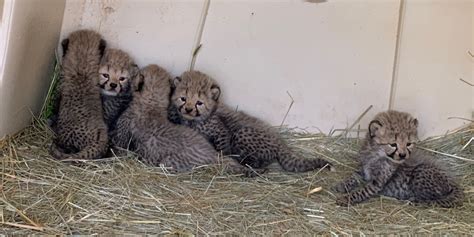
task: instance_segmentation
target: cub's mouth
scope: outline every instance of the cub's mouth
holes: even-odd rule
[[[122,90],[122,86],[118,83],[107,83],[107,82],[105,83],[100,85],[101,89],[101,93],[104,95],[113,96],[117,96]]]
[[[186,120],[200,120],[201,118],[201,114],[195,109],[189,109],[191,108],[186,109],[185,107],[182,107],[178,109],[178,110],[182,117],[183,118]]]
[[[402,157],[397,154],[395,153],[397,152],[392,152],[394,153],[386,154],[386,155],[389,159],[390,160],[395,163],[399,164],[405,162],[406,159],[405,156]]]
[[[101,94],[111,96],[117,96],[119,92],[115,91],[116,90],[111,90],[101,89]]]
[[[393,163],[400,164],[405,162],[405,159],[397,159],[390,157],[389,158]]]
[[[195,120],[199,118],[199,115],[193,115],[189,113],[185,113],[181,112],[182,117],[188,120]]]

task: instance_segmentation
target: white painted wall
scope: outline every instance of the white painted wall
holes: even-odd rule
[[[471,56],[471,69],[472,67],[471,74],[471,79],[470,83],[473,84],[474,84],[474,28],[474,2],[472,3],[471,4],[471,51],[470,51],[472,55]],[[474,88],[473,86],[471,90],[472,96],[472,111],[471,118],[474,122]]]
[[[399,71],[396,86],[396,95],[393,108],[408,111],[419,118],[422,136],[438,134],[442,134],[449,130],[465,124],[465,120],[447,118],[452,117],[459,117],[470,119],[474,108],[472,87],[459,80],[461,78],[474,84],[472,67],[474,60],[467,52],[473,50],[473,10],[474,1],[458,1],[407,1],[404,23],[402,29],[402,40],[400,50],[400,58]]]
[[[344,128],[353,123],[370,104],[375,107],[360,121],[363,129],[374,114],[388,108],[389,103],[400,0],[331,0],[327,1],[273,0],[240,1],[236,0],[211,0],[201,39],[202,46],[194,68],[209,74],[221,83],[224,98],[226,102],[270,122],[275,125],[280,124],[291,102],[287,90],[293,97],[295,102],[286,121],[291,127],[300,127],[315,132],[318,128],[327,133],[333,128]],[[421,136],[441,134],[467,122],[462,120],[447,120],[451,116],[470,118],[473,108],[473,89],[459,81],[460,77],[473,81],[472,62],[466,54],[473,43],[473,1],[467,0],[437,1],[406,0],[396,78],[394,108],[411,112],[421,120]],[[199,22],[205,6],[205,0],[173,1],[130,0],[88,1],[68,0],[63,25],[62,36],[80,27],[98,29],[111,44],[129,51],[136,59],[139,64],[159,63],[176,75],[189,68],[192,53],[198,37]]]
[[[306,128],[311,131],[321,130],[327,132],[334,128],[344,128],[352,123],[370,104],[375,105],[360,123],[363,128],[375,113],[387,109],[389,104],[399,7],[400,0],[272,0],[211,0],[201,39],[202,46],[194,67],[215,77],[221,84],[226,102],[270,122],[275,125],[279,125],[290,103],[287,91],[294,97],[295,102],[286,121],[292,127]],[[448,120],[449,115],[470,118],[474,107],[473,89],[458,80],[461,77],[474,83],[474,60],[465,53],[469,50],[474,51],[474,1],[468,0],[435,1],[427,0],[406,0],[398,65],[395,83],[394,108],[411,112],[421,120],[422,137],[439,134],[463,124],[463,120]],[[199,35],[200,22],[206,0],[67,0],[60,38],[81,27],[99,30],[112,47],[119,47],[127,51],[143,66],[150,63],[158,63],[176,75],[189,68],[193,50]],[[47,85],[28,84],[24,86],[43,90]],[[39,98],[44,94],[27,91],[35,98]],[[55,14],[45,12],[49,17]],[[22,101],[26,105],[32,101]]]
[[[316,4],[300,1],[276,1],[272,3],[265,1],[242,2],[238,1],[211,1],[202,41],[203,45],[195,68],[209,73],[221,83],[225,100],[230,104],[266,120],[275,125],[280,124],[288,108],[290,101],[287,91],[292,95],[295,101],[286,122],[291,126],[296,126],[314,131],[318,128],[327,133],[332,128],[344,128],[353,123],[362,112],[370,105],[375,106],[361,122],[366,125],[376,112],[386,109],[388,104],[398,12],[398,1],[363,1],[343,0]]]
[[[0,30],[0,137],[17,131],[30,123],[32,114],[37,114],[40,110],[49,85],[54,59],[54,52],[59,38],[65,3],[61,0],[4,0],[2,4],[2,18]]]
[[[103,1],[97,0],[88,1],[84,0],[67,0],[61,35],[61,38],[67,37],[69,33],[80,28],[94,29],[100,32],[111,47],[118,47],[130,53],[138,64],[144,66],[150,63],[155,63],[159,64],[175,74],[180,73],[187,68],[193,48],[203,5],[203,1],[199,0],[190,1],[176,0],[107,0]]]

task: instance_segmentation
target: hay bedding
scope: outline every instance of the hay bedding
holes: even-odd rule
[[[457,172],[466,192],[466,200],[463,207],[452,209],[412,206],[408,203],[382,197],[348,208],[336,206],[334,202],[335,196],[328,188],[348,175],[355,166],[351,158],[357,154],[361,140],[335,137],[292,130],[281,132],[291,145],[300,149],[303,155],[318,154],[337,164],[337,172],[319,171],[295,174],[274,169],[260,177],[254,179],[222,174],[218,167],[201,167],[190,173],[174,175],[159,167],[147,167],[135,159],[132,155],[85,162],[78,165],[65,164],[50,158],[47,151],[51,134],[40,121],[12,137],[1,141],[1,160],[0,232],[7,234],[130,234],[134,233],[194,235],[258,235],[362,234],[443,233],[474,234],[474,185],[473,162],[465,159],[473,159],[473,146],[468,144],[474,133],[473,124],[449,135],[425,141],[420,146],[443,153],[437,156],[445,161]]]
[[[303,173],[288,173],[275,168],[257,178],[248,178],[224,174],[219,167],[199,167],[193,173],[173,174],[160,167],[149,167],[139,162],[132,153],[123,156],[85,162],[73,165],[52,159],[48,153],[48,147],[51,141],[51,133],[43,121],[52,114],[52,107],[60,66],[56,63],[52,82],[40,119],[34,121],[31,126],[12,137],[0,140],[1,186],[0,207],[0,234],[149,234],[172,235],[255,235],[374,234],[435,233],[474,234],[474,145],[474,123],[445,136],[426,140],[418,146],[435,153],[457,173],[466,193],[466,199],[463,207],[452,209],[413,206],[405,202],[382,197],[348,208],[334,205],[335,195],[327,189],[349,175],[356,166],[352,157],[357,155],[361,140],[321,134],[311,134],[298,130],[285,129],[281,135],[304,156],[321,156],[336,164],[337,172],[319,171]],[[350,130],[371,107],[348,129]]]

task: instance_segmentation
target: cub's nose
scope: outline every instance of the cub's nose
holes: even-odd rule
[[[117,84],[115,83],[110,83],[110,87],[113,89],[115,89],[117,86]]]
[[[406,157],[406,153],[399,153],[399,157],[402,159],[404,159]]]
[[[193,111],[193,109],[191,108],[185,108],[186,113],[189,113]]]

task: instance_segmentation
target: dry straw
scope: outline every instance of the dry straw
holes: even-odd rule
[[[466,190],[467,200],[462,208],[449,209],[421,206],[413,206],[406,202],[380,197],[359,205],[347,208],[335,206],[334,195],[327,188],[348,175],[355,166],[352,159],[357,153],[360,143],[358,139],[331,137],[321,134],[311,134],[294,130],[286,130],[281,133],[289,143],[300,151],[303,156],[321,156],[337,164],[338,171],[333,173],[324,170],[299,174],[286,173],[275,168],[260,177],[248,178],[223,174],[218,167],[201,167],[190,173],[175,175],[159,167],[147,167],[135,159],[133,155],[92,161],[73,165],[50,159],[47,149],[51,136],[45,125],[38,121],[17,135],[0,141],[2,155],[1,161],[0,232],[10,234],[91,234],[102,233],[125,234],[129,233],[204,235],[228,234],[249,235],[312,234],[316,233],[329,234],[447,233],[468,234],[474,232],[474,208],[472,201],[474,196],[473,151],[472,144],[466,146],[474,134],[474,128],[472,124],[453,133],[422,142],[420,146],[437,152],[436,157],[443,160],[459,174],[459,178]]]
[[[422,206],[413,206],[409,203],[382,197],[374,198],[367,202],[347,208],[335,205],[335,194],[327,189],[350,174],[357,167],[353,158],[357,155],[361,140],[346,137],[356,123],[339,136],[312,134],[293,129],[283,129],[282,136],[305,157],[322,157],[336,164],[337,172],[322,170],[297,174],[284,172],[276,168],[257,178],[248,178],[223,174],[218,167],[200,167],[190,173],[173,174],[160,167],[149,167],[136,160],[133,154],[122,157],[116,157],[73,164],[60,162],[51,158],[48,153],[48,147],[51,141],[51,133],[43,121],[51,109],[49,99],[47,107],[43,108],[42,119],[34,121],[32,125],[14,136],[0,140],[1,185],[0,208],[0,234],[133,234],[214,235],[250,235],[375,234],[434,233],[474,234],[474,159],[473,152],[474,123],[441,137],[432,138],[420,143],[419,147],[433,153],[436,159],[440,159],[457,174],[465,190],[466,200],[463,207],[452,209]],[[54,86],[50,90],[48,98],[53,98]],[[58,79],[59,66],[53,76]]]

